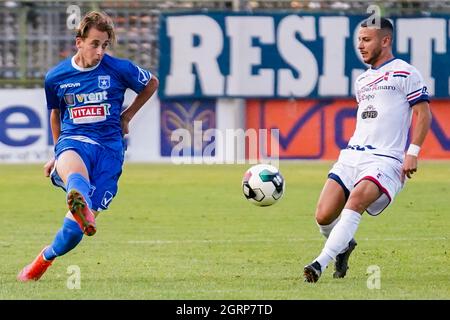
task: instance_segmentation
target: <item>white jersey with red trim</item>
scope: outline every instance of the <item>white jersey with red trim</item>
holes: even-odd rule
[[[376,69],[371,68],[359,76],[355,82],[355,91],[358,104],[356,129],[346,148],[355,150],[366,151],[378,155],[382,155],[395,158],[402,162],[412,117],[412,106],[422,101],[429,101],[427,89],[419,72],[411,65],[400,59],[391,59]]]

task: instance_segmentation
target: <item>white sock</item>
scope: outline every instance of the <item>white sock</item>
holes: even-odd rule
[[[322,268],[322,271],[324,271],[330,261],[335,259],[337,255],[348,247],[348,244],[354,236],[355,234],[361,219],[361,214],[355,211],[348,209],[344,209],[341,214],[341,218],[331,232],[320,255],[314,260],[319,262]]]
[[[320,233],[326,238],[330,237],[329,236],[329,235],[334,227],[338,222],[340,219],[340,215],[339,217],[334,220],[334,221],[327,225],[321,225],[316,222],[320,230]]]

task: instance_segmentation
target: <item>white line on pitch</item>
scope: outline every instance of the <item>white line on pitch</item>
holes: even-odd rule
[[[238,240],[234,239],[210,240],[205,239],[203,240],[199,239],[195,240],[132,240],[126,241],[130,244],[150,244],[154,245],[173,244],[187,244],[191,243],[196,244],[205,244],[212,243],[210,244],[244,243],[269,243],[292,242],[319,241],[324,241],[324,239],[316,238],[312,239],[300,238],[296,238],[294,239],[280,239],[276,240],[266,239],[244,239]],[[361,238],[357,241],[432,241],[447,240],[447,237],[430,237],[428,238]]]

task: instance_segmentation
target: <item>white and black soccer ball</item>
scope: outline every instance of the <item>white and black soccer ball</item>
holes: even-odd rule
[[[258,206],[269,206],[275,203],[283,196],[285,188],[285,181],[279,170],[274,166],[266,164],[258,164],[249,168],[245,173],[242,182],[243,193],[247,200]]]

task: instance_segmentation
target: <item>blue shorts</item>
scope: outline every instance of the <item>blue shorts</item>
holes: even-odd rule
[[[124,155],[123,151],[114,151],[101,145],[88,143],[67,138],[58,142],[55,148],[55,155],[56,159],[65,151],[70,150],[74,150],[83,160],[89,174],[89,178],[91,186],[90,198],[92,202],[92,210],[99,211],[106,210],[114,197],[117,193],[118,187],[118,181],[122,171],[122,167],[124,159]],[[51,176],[51,180],[54,185],[61,188],[66,191],[64,183],[55,170],[53,170]]]

